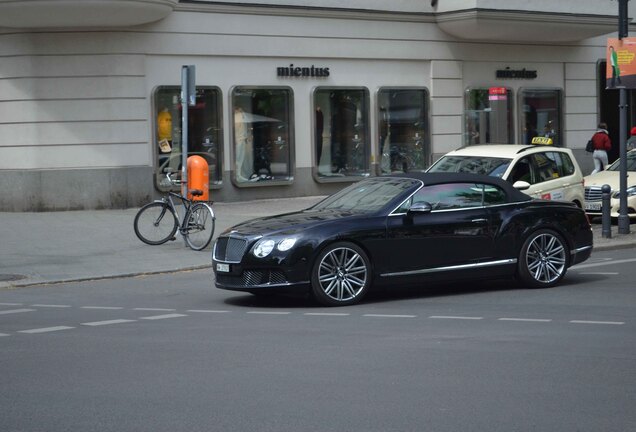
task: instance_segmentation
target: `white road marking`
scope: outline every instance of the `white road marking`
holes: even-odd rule
[[[18,309],[6,310],[0,311],[0,315],[10,314],[15,313],[20,313],[36,311],[35,309],[28,309],[24,308],[22,309]]]
[[[139,311],[174,311],[177,309],[159,308],[135,308],[132,310]]]
[[[20,306],[23,304],[21,303],[0,303],[0,306]]]
[[[0,337],[2,337],[11,336],[9,334],[0,333]]]
[[[249,311],[246,313],[250,314],[254,314],[273,315],[286,315],[291,314],[291,312],[279,311]]]
[[[409,315],[389,314],[365,314],[362,316],[368,317],[389,318],[414,318],[418,316],[414,315]]]
[[[622,322],[602,321],[596,321],[576,320],[571,320],[570,323],[581,324],[589,324],[610,325],[622,325],[626,323]]]
[[[459,316],[431,316],[428,318],[435,319],[448,319],[467,320],[482,320],[483,318],[484,317],[479,317]]]
[[[37,328],[39,329],[22,330],[18,332],[22,333],[26,333],[30,334],[43,333],[58,331],[70,329],[72,329],[75,327],[63,326],[55,326],[57,327]]]
[[[98,326],[125,323],[134,322],[137,320],[121,319],[113,319],[115,320],[110,320],[93,322],[81,323],[81,325],[90,326]]]
[[[348,316],[351,314],[347,313],[304,313],[304,315],[311,316]]]
[[[188,316],[184,314],[180,314],[174,313],[176,314],[155,315],[157,316],[142,317],[139,319],[152,320],[167,319],[172,318],[183,317]]]
[[[185,312],[194,313],[228,313],[231,311],[227,310],[188,310]]]
[[[617,275],[620,273],[616,272],[581,272],[578,274],[585,275]]]
[[[634,262],[636,262],[636,258],[632,258],[634,259],[628,259],[616,260],[601,262],[595,262],[583,264],[579,264],[571,267],[571,269],[576,270],[600,266],[604,266],[618,264]]]
[[[68,308],[73,307],[70,305],[64,305],[46,304],[32,304],[31,307],[50,308]]]
[[[510,321],[529,322],[550,322],[553,320],[551,319],[541,319],[521,318],[500,318],[497,320],[504,321]]]
[[[107,310],[120,310],[124,308],[122,307],[118,307],[100,306],[83,306],[80,308],[84,309],[88,309]]]

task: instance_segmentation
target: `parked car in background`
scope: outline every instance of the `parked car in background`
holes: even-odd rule
[[[605,170],[585,177],[585,201],[584,208],[588,215],[593,216],[602,216],[602,186],[607,183],[611,188],[610,213],[612,218],[617,218],[619,214],[620,169],[620,159],[614,162]],[[630,218],[636,218],[636,149],[627,152],[627,200],[628,214]]]
[[[441,172],[464,172],[488,175],[502,178],[532,197],[543,199],[574,202],[579,207],[583,208],[584,198],[583,176],[579,166],[570,149],[543,145],[528,145],[495,144],[468,146],[450,152],[438,159],[427,171],[432,173]]]
[[[533,199],[499,178],[483,175],[409,173],[370,178],[355,183],[306,210],[248,221],[228,229],[217,238],[212,253],[215,283],[218,288],[260,294],[289,290],[311,293],[318,302],[328,306],[349,305],[359,302],[373,286],[421,285],[430,281],[516,277],[525,286],[538,288],[553,287],[564,277],[568,268],[587,259],[592,252],[592,231],[584,211],[571,203]]]

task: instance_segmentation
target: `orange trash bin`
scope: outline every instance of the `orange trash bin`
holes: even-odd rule
[[[207,161],[201,156],[194,155],[187,158],[188,194],[188,199],[199,201],[209,201],[209,167]],[[199,196],[194,196],[189,192],[194,189],[202,190],[203,195]]]

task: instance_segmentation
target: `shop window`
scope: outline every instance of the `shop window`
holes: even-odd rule
[[[181,172],[182,164],[182,107],[180,99],[181,90],[180,86],[163,86],[156,89],[153,96],[155,115],[154,139],[156,151],[155,172],[155,184],[160,191],[179,190],[178,186],[171,185],[165,175],[167,171]],[[199,155],[205,159],[209,167],[209,184],[220,184],[222,177],[222,150],[221,107],[221,91],[217,88],[198,87],[196,91],[196,104],[188,108],[188,155]]]
[[[562,115],[562,92],[558,89],[521,89],[519,93],[520,107],[519,111],[520,129],[521,133],[520,142],[524,144],[531,144],[534,137],[545,137],[551,139],[553,145],[563,146],[561,121]]]
[[[317,88],[314,93],[314,128],[315,158],[318,178],[323,179],[356,176],[368,176],[370,172],[369,164],[370,144],[368,129],[368,90],[363,88]]]
[[[291,165],[293,144],[292,139],[292,127],[291,120],[293,116],[292,93],[290,88],[235,87],[232,92],[233,148],[233,179],[238,186],[244,186],[254,184],[288,183],[292,177],[292,169]]]
[[[382,173],[417,171],[423,171],[427,167],[430,156],[430,135],[428,121],[428,92],[424,89],[395,89],[385,88],[378,91],[378,122],[380,159],[380,168]]]
[[[511,103],[512,99],[512,93],[510,89],[503,87],[492,87],[488,88],[471,88],[465,91],[465,110],[464,141],[465,145],[471,145],[493,143],[514,143]]]

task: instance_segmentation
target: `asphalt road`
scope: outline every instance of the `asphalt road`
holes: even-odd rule
[[[0,431],[279,431],[587,431],[622,432],[636,429],[636,293],[633,249],[598,252],[587,262],[570,270],[562,286],[547,290],[525,290],[509,282],[440,285],[375,294],[356,307],[324,308],[302,299],[264,298],[212,289],[209,269],[162,275],[32,287],[0,291]]]

